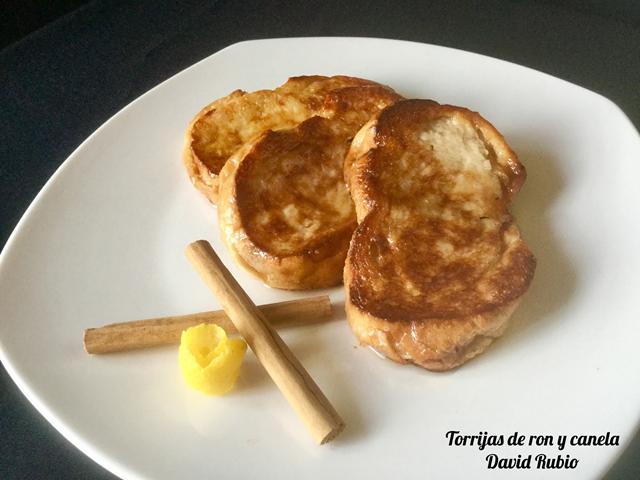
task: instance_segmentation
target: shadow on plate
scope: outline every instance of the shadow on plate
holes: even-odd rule
[[[364,418],[365,413],[362,408],[362,399],[358,399],[353,389],[353,378],[351,370],[345,367],[345,358],[336,359],[326,354],[330,349],[328,345],[320,341],[320,336],[311,334],[298,338],[293,342],[289,343],[290,348],[299,360],[305,367],[313,363],[322,363],[322,378],[330,378],[331,386],[330,392],[327,384],[317,379],[313,372],[309,372],[323,392],[327,395],[329,400],[346,424],[345,430],[332,443],[342,445],[359,441],[375,421],[376,419]],[[334,318],[344,318],[344,302],[338,302],[332,306]],[[341,336],[339,341],[345,341],[350,345],[346,348],[352,349],[352,337],[349,330],[347,335]],[[348,330],[345,319],[343,327]],[[323,328],[321,323],[314,328]]]
[[[273,383],[264,368],[259,362],[253,353],[248,349],[245,355],[235,387],[231,393],[234,395],[241,395],[247,392],[264,388],[270,387]]]
[[[544,151],[544,144],[533,144],[527,139],[510,138],[509,140],[527,170],[527,181],[513,203],[512,210],[524,238],[537,259],[537,266],[534,278],[529,290],[514,314],[510,325],[502,339],[498,340],[486,353],[489,354],[511,346],[514,340],[526,341],[526,336],[534,329],[554,327],[548,323],[555,318],[559,318],[556,313],[568,303],[577,286],[578,277],[565,251],[565,246],[561,245],[550,221],[551,210],[560,197],[566,182],[559,167],[559,160]]]

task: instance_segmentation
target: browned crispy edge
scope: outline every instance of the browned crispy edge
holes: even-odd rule
[[[494,340],[502,335],[508,325],[508,321],[520,302],[520,297],[493,310],[476,315],[446,319],[432,319],[446,336],[447,341],[435,348],[424,347],[424,353],[421,358],[406,358],[401,355],[402,351],[420,349],[419,340],[410,334],[416,324],[424,325],[432,320],[406,321],[391,321],[373,315],[361,309],[351,301],[349,286],[352,280],[352,272],[347,261],[344,271],[345,295],[345,309],[348,322],[360,344],[371,346],[390,360],[403,364],[412,363],[433,371],[444,371],[457,367],[484,351]]]
[[[245,171],[250,168],[255,147],[275,133],[267,131],[243,147],[227,161],[220,173],[218,206],[219,218],[222,234],[236,261],[250,272],[272,287],[287,289],[302,289],[323,288],[338,285],[342,282],[343,268],[351,235],[356,225],[355,220],[318,236],[304,251],[284,256],[269,251],[269,246],[258,243],[244,227],[242,206],[236,194],[237,182],[242,180]],[[320,77],[316,76],[303,78],[316,80],[327,78],[332,80],[357,82],[362,84],[341,87],[327,91],[322,102],[314,107],[319,110],[326,109],[325,113],[331,112],[337,116],[348,115],[351,108],[360,108],[373,98],[380,102],[393,102],[403,98],[388,87],[368,80],[342,76],[330,77]],[[239,240],[235,240],[230,244],[224,230],[230,224],[235,232],[241,230],[246,234]],[[316,117],[312,117],[292,128],[298,128],[304,124],[308,130]],[[234,184],[232,189],[230,183]]]
[[[341,277],[347,252],[340,245],[347,245],[355,226],[355,222],[338,230],[333,230],[328,234],[320,236],[304,251],[288,256],[275,255],[256,245],[248,235],[243,235],[237,240],[235,245],[230,245],[228,237],[225,233],[225,228],[231,228],[235,231],[243,230],[242,214],[237,202],[227,200],[236,197],[237,182],[243,171],[244,158],[249,158],[257,145],[265,138],[275,133],[268,131],[246,144],[227,161],[220,174],[220,201],[218,207],[219,223],[222,236],[237,263],[271,287],[292,290],[296,290],[331,287],[341,283]],[[240,252],[251,257],[251,264],[244,259]]]
[[[488,143],[492,145],[498,156],[511,159],[507,164],[507,181],[503,183],[509,202],[522,186],[526,177],[526,170],[496,128],[477,113],[462,107],[440,105],[435,102],[420,100],[405,100],[382,111],[366,124],[362,128],[354,138],[351,149],[345,161],[345,176],[354,200],[359,225],[354,233],[345,265],[344,278],[346,296],[345,307],[349,323],[356,337],[363,344],[372,346],[391,360],[401,363],[413,363],[430,370],[439,371],[452,369],[481,353],[504,332],[512,315],[532,280],[536,264],[535,258],[522,241],[523,246],[528,257],[526,279],[523,289],[497,305],[465,316],[431,319],[413,319],[381,318],[368,312],[352,298],[351,286],[355,283],[349,260],[354,256],[354,241],[367,218],[376,208],[376,195],[366,182],[356,181],[357,177],[361,179],[369,177],[372,172],[366,170],[366,154],[384,140],[378,135],[377,122],[391,111],[395,114],[413,114],[410,110],[420,108],[421,103],[429,102],[446,112],[460,112],[471,118]],[[427,325],[432,325],[439,330],[437,345],[427,345],[420,342],[420,329]],[[399,353],[407,350],[422,351],[421,358],[405,358]]]
[[[182,158],[183,162],[190,180],[195,187],[212,203],[217,204],[219,193],[219,172],[214,172],[209,169],[193,148],[194,141],[193,134],[195,125],[202,120],[222,102],[233,96],[240,96],[247,93],[242,90],[235,90],[228,95],[215,100],[203,108],[194,116],[186,130]],[[351,82],[351,87],[358,86],[378,86],[378,84],[370,80],[342,75],[338,75],[330,77],[320,75],[293,76],[274,90],[287,91],[287,86],[290,82],[301,81],[310,83],[321,80]],[[308,99],[310,109],[319,113],[323,106],[324,101],[319,99]],[[350,88],[347,85],[335,88]]]
[[[194,141],[193,136],[193,130],[197,122],[198,122],[211,111],[215,109],[221,100],[225,99],[232,95],[241,95],[245,92],[237,89],[228,96],[214,101],[203,108],[194,116],[185,132],[184,146],[182,155],[183,163],[187,171],[188,176],[193,185],[212,203],[217,203],[219,190],[218,175],[210,170],[198,156],[194,150],[193,145]]]

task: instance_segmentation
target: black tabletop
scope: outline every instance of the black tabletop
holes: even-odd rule
[[[92,132],[117,111],[156,84],[227,45],[246,39],[301,36],[363,36],[404,39],[453,47],[476,52],[529,66],[596,91],[616,102],[636,125],[640,126],[640,5],[632,0],[612,2],[586,1],[538,1],[458,0],[437,2],[421,1],[379,1],[357,2],[326,0],[291,2],[272,0],[169,1],[159,0],[132,2],[94,1],[79,7],[0,51],[0,246],[4,244],[30,202],[58,166]],[[49,478],[115,478],[66,441],[31,406],[2,368],[0,374],[0,479]],[[640,478],[640,434],[609,473],[608,478]]]

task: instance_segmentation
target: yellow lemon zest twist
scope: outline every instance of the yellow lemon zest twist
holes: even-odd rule
[[[231,390],[236,382],[247,345],[243,339],[229,339],[224,329],[216,325],[204,323],[187,329],[182,332],[179,350],[179,363],[184,378],[188,385],[203,393],[211,395],[221,395]]]

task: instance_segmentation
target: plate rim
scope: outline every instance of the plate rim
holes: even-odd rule
[[[308,41],[315,42],[335,41],[342,42],[374,42],[404,44],[453,52],[457,55],[462,54],[481,59],[486,62],[497,62],[522,71],[528,75],[539,75],[548,80],[559,82],[571,88],[576,88],[606,103],[609,108],[626,123],[627,130],[634,135],[636,141],[640,147],[640,133],[628,116],[615,102],[602,94],[572,82],[537,69],[485,54],[448,46],[393,38],[362,36],[295,36],[251,39],[242,40],[225,46],[176,72],[135,98],[115,112],[87,137],[67,156],[46,181],[23,213],[11,232],[0,252],[0,280],[5,274],[6,264],[17,240],[33,212],[41,204],[42,199],[64,171],[70,168],[76,162],[81,161],[81,152],[94,138],[136,104],[160,88],[203,63],[210,62],[213,58],[229,51],[247,46],[267,43]],[[105,454],[91,443],[89,439],[85,439],[62,421],[33,390],[28,381],[21,376],[5,352],[2,339],[0,337],[0,360],[12,381],[40,415],[77,449],[110,472],[122,478],[145,479],[112,456]],[[640,433],[640,411],[639,409],[635,425],[599,472],[593,472],[602,475],[611,470],[629,446],[634,437]]]

